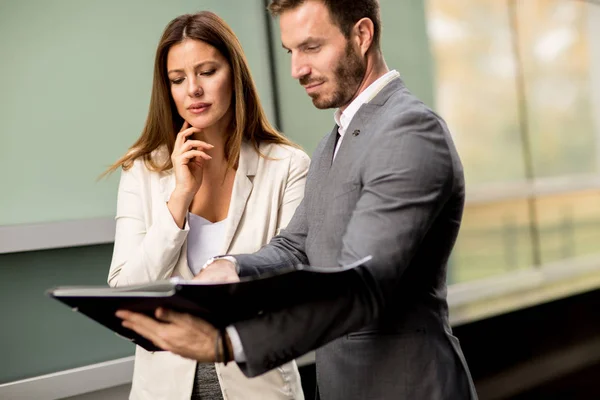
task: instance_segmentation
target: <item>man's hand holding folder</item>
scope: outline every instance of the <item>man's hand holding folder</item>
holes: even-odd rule
[[[219,331],[212,325],[202,319],[188,314],[162,308],[158,308],[155,313],[155,319],[141,314],[120,309],[115,315],[123,320],[122,325],[145,337],[161,349],[175,353],[187,358],[195,359],[201,362],[214,362],[219,361],[216,354],[222,350],[217,349],[216,343],[219,339]],[[231,346],[230,340],[226,340],[230,350]],[[233,355],[233,349],[228,353]]]
[[[230,361],[230,359],[224,360],[219,359],[219,339],[229,348],[228,354],[233,354],[233,347],[230,339],[226,332],[221,338],[219,331],[212,325],[202,319],[185,313],[181,313],[163,308],[158,308],[155,312],[155,320],[142,314],[124,310],[117,311],[116,316],[123,320],[122,325],[127,328],[134,331],[149,340],[161,349],[175,353],[183,357],[203,362]],[[239,282],[240,280],[235,270],[235,266],[229,261],[221,259],[215,261],[203,269],[193,280],[198,282],[213,283],[226,283]]]

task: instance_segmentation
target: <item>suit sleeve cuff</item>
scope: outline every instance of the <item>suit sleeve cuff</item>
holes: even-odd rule
[[[228,335],[233,347],[234,359],[237,363],[246,363],[246,357],[242,345],[240,337],[235,327],[231,325],[226,328],[227,335]]]

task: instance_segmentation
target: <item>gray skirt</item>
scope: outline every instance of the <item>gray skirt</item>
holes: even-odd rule
[[[223,400],[221,389],[213,362],[208,364],[201,363],[197,363],[196,368],[195,379],[192,393],[191,400]]]

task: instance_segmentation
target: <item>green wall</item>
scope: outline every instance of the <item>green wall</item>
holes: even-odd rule
[[[197,1],[127,0],[82,1],[74,0],[0,0],[0,55],[0,184],[5,190],[0,197],[0,225],[61,221],[114,216],[118,174],[96,183],[97,176],[129,147],[138,136],[144,123],[149,102],[154,54],[159,38],[166,24],[177,15],[206,9],[216,12],[230,24],[242,42],[267,114],[273,119],[270,74],[268,64],[264,8],[261,0],[207,0]],[[105,284],[112,250],[111,245],[85,247],[0,255],[0,309],[4,318],[0,326],[0,383],[67,369],[133,354],[133,346],[97,324],[71,312],[68,308],[46,297],[44,291],[53,286],[81,284]]]
[[[106,0],[101,2],[69,0],[0,0],[0,50],[3,60],[0,67],[0,185],[11,189],[0,196],[0,225],[112,216],[114,212],[117,176],[96,184],[95,177],[109,164],[125,151],[139,133],[147,111],[153,55],[160,33],[169,20],[182,13],[210,9],[222,16],[239,36],[246,52],[264,105],[272,119],[273,113],[262,0],[242,0],[181,1]],[[60,285],[105,284],[112,249],[110,245],[84,247],[0,255],[0,309],[3,319],[0,330],[0,383],[16,380],[131,355],[134,347],[104,328],[45,296],[46,289]],[[400,71],[408,86],[428,104],[433,104],[432,64],[427,42],[423,3],[381,0],[384,25],[383,47],[388,65]],[[276,22],[272,38],[276,52],[281,113],[284,132],[311,153],[322,136],[329,132],[333,124],[333,110],[317,111],[298,83],[290,78],[288,55],[281,49]]]
[[[82,1],[78,0],[0,0],[0,133],[0,186],[8,189],[1,196],[0,225],[61,221],[114,216],[118,174],[99,182],[95,181],[98,175],[123,154],[139,135],[146,118],[152,79],[154,53],[163,29],[170,20],[181,14],[205,9],[214,11],[225,19],[237,33],[247,54],[260,94],[269,115],[273,113],[264,23],[266,18],[261,0],[203,0],[199,1],[127,0]]]
[[[107,270],[112,254],[112,245],[84,247],[8,254],[0,255],[0,313],[2,320],[0,331],[0,384],[7,382],[132,355],[134,346],[97,323],[71,311],[68,307],[48,297],[45,293],[48,288],[65,285],[100,285],[106,282]]]

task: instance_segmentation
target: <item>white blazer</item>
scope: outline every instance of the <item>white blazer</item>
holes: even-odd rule
[[[172,170],[161,173],[149,171],[142,160],[136,160],[130,169],[122,172],[118,193],[115,245],[108,280],[109,286],[119,286],[143,283],[180,276],[186,279],[193,279],[186,257],[189,223],[181,230],[175,223],[167,207],[167,202],[175,187],[176,181]],[[310,160],[303,151],[287,146],[270,144],[260,145],[261,157],[249,143],[243,142],[239,162],[234,181],[223,246],[219,254],[238,254],[255,252],[287,225],[303,196],[306,176]],[[190,400],[195,376],[196,362],[167,352],[149,352],[137,346],[130,400]],[[304,399],[296,362],[291,362],[256,378],[246,378],[235,363],[215,364],[224,399]],[[169,157],[165,148],[154,153],[156,157]]]

